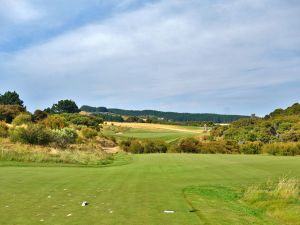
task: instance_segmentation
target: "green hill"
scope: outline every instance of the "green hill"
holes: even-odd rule
[[[127,110],[114,108],[96,107],[86,106],[86,105],[79,108],[83,111],[94,113],[110,113],[125,116],[149,117],[153,117],[160,118],[164,120],[169,120],[178,122],[197,121],[209,121],[217,123],[228,123],[237,120],[241,118],[247,118],[247,116],[237,115],[224,115],[220,114],[202,113],[185,113],[171,112],[167,112],[152,110]]]

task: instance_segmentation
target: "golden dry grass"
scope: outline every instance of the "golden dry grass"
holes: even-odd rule
[[[152,130],[167,130],[172,131],[185,132],[199,134],[201,134],[205,131],[199,127],[199,129],[195,129],[195,127],[188,128],[188,127],[173,125],[159,124],[143,123],[139,123],[113,122],[106,122],[107,127],[108,126],[111,126],[112,124],[115,126],[125,127],[137,129]]]

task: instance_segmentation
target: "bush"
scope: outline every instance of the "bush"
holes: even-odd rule
[[[199,142],[197,139],[193,138],[184,138],[186,139],[181,139],[177,147],[177,151],[180,152],[191,153],[195,153],[199,152],[198,146]]]
[[[144,141],[143,145],[144,153],[166,153],[168,149],[167,150],[167,146],[165,142],[157,140],[148,140]]]
[[[8,135],[8,129],[9,129],[5,122],[1,121],[0,122],[0,137],[7,137]]]
[[[94,129],[90,128],[86,127],[88,128],[83,128],[81,129],[81,133],[84,138],[89,139],[95,138],[98,134],[98,132]]]
[[[65,121],[69,123],[69,124],[80,125],[81,125],[93,128],[97,130],[101,129],[100,128],[99,124],[103,123],[103,121],[101,117],[95,116],[82,115],[77,113],[78,114],[75,113],[71,114],[61,114],[62,117],[64,117]]]
[[[19,142],[27,144],[45,145],[51,142],[52,138],[51,133],[51,131],[39,124],[31,124],[26,127],[14,127],[9,130],[9,135],[11,140],[15,142]]]
[[[222,154],[233,154],[240,153],[239,147],[235,142],[231,141],[213,141],[211,142],[199,142],[198,147],[198,153],[208,154],[206,153],[215,154],[217,153]]]
[[[67,147],[70,143],[71,144],[75,143],[78,136],[75,130],[71,128],[62,128],[64,129],[60,129],[54,130],[52,132],[52,141],[56,147],[57,146],[63,148]]]
[[[228,154],[240,153],[239,147],[236,143],[236,142],[231,141],[227,141],[221,140],[219,141],[201,142],[194,138],[184,138],[186,139],[181,139],[180,141],[175,147],[173,146],[170,147],[170,151],[173,152],[195,153],[204,153],[204,154],[208,153],[215,154],[215,153]]]
[[[273,143],[271,144],[267,144],[263,146],[262,151],[264,153],[270,154],[273,155],[289,156],[300,155],[300,144],[298,143]]]
[[[39,110],[35,110],[34,114],[33,115],[34,121],[40,121],[46,119],[48,115],[45,111]]]
[[[43,122],[44,125],[49,128],[54,129],[61,129],[65,127],[66,126],[66,122],[64,118],[58,115],[51,115],[47,117]]]
[[[18,115],[23,112],[25,112],[25,109],[22,107],[18,105],[0,105],[0,120],[3,120],[8,123],[11,123],[14,118]]]
[[[260,142],[248,142],[246,143],[241,145],[240,148],[241,152],[245,154],[260,154],[262,149],[263,144]]]
[[[120,145],[121,145],[121,146],[124,151],[136,154],[139,154],[144,153],[144,148],[140,141],[134,139],[130,139],[128,140],[122,141]]]
[[[28,113],[22,113],[20,114],[13,119],[12,124],[18,126],[20,125],[32,123],[32,115]]]

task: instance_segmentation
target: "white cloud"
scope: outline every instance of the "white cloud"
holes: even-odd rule
[[[143,105],[145,101],[152,102],[152,106],[160,107],[164,99],[171,99],[170,107],[178,104],[177,110],[181,107],[190,107],[194,104],[196,109],[190,108],[181,110],[188,111],[202,110],[201,106],[210,105],[203,97],[214,99],[231,91],[231,98],[244,93],[246,98],[258,89],[279,85],[290,82],[300,82],[299,72],[300,57],[289,57],[289,51],[300,51],[299,31],[295,25],[300,26],[300,22],[294,20],[300,11],[298,6],[292,6],[275,1],[264,0],[260,1],[239,1],[235,0],[218,3],[191,1],[167,0],[154,4],[149,4],[137,10],[119,14],[103,22],[90,24],[56,37],[47,42],[21,51],[7,57],[0,65],[4,71],[13,71],[14,82],[22,86],[22,78],[30,81],[31,85],[43,90],[47,90],[58,97],[64,94],[82,98],[83,104],[88,98],[93,105],[108,104],[118,106],[126,104]],[[222,111],[226,106],[226,100],[223,105],[211,107],[211,110]],[[190,104],[185,100],[176,96],[188,96],[195,95]],[[194,102],[200,102],[197,107]],[[241,90],[247,90],[246,94]]]
[[[35,20],[41,18],[41,13],[35,6],[28,1],[26,0],[0,0],[0,5],[1,3],[0,10],[0,19],[7,19],[16,23],[24,23]]]

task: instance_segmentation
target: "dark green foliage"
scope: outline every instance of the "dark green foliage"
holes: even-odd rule
[[[4,121],[0,121],[0,137],[4,137],[4,138],[8,136],[8,129],[9,129],[5,122]]]
[[[112,108],[108,109],[102,109],[103,107],[98,107],[82,106],[81,110],[89,112],[99,112],[100,108],[103,112],[103,110],[108,110],[104,112],[107,112],[123,116],[140,117],[147,119],[148,118],[152,118],[148,121],[151,122],[157,120],[162,121],[185,122],[189,121],[193,122],[206,121],[210,121],[216,123],[226,123],[234,121],[241,118],[247,117],[248,116],[232,115],[226,115],[214,114],[202,113],[204,114],[198,113],[182,113],[170,112],[166,112],[151,110],[130,110],[116,109]]]
[[[0,103],[0,120],[3,120],[7,122],[7,123],[11,123],[14,118],[18,115],[23,112],[25,112],[25,110],[22,106],[18,105],[1,105]]]
[[[83,105],[80,109],[81,111],[97,113],[100,112],[108,112],[108,109],[105,107],[93,107],[85,105]]]
[[[18,94],[14,91],[12,92],[9,91],[5,92],[2,96],[0,93],[0,104],[3,105],[17,105],[22,107],[23,109],[24,107],[23,102],[20,98]]]
[[[149,153],[166,153],[168,149],[167,145],[165,142],[157,140],[145,140],[127,139],[129,140],[125,140],[120,143],[121,146],[124,151],[136,154]]]
[[[34,111],[33,117],[34,121],[40,121],[46,119],[48,115],[45,111],[39,110],[35,110],[35,113]]]
[[[165,142],[157,140],[145,140],[143,143],[143,148],[144,152],[142,153],[166,153],[168,149],[167,146],[167,144]]]
[[[260,142],[249,142],[245,143],[241,145],[240,146],[241,153],[248,154],[260,154],[262,149],[263,144]]]
[[[127,122],[137,122],[142,123],[145,121],[140,118],[136,116],[131,116],[129,117],[124,121]]]
[[[9,135],[11,140],[15,142],[20,142],[26,144],[46,145],[50,143],[52,139],[51,131],[43,126],[44,125],[36,124],[31,124],[26,127],[14,127],[9,130]]]
[[[76,113],[72,113],[74,114],[61,114],[61,115],[65,120],[67,123],[76,125],[80,125],[90,127],[95,129],[98,130],[100,129],[100,124],[103,123],[103,119],[99,116],[93,116],[83,115]]]
[[[119,122],[124,122],[124,120],[121,116],[112,114],[94,114],[93,112],[93,115],[98,116],[100,116],[103,120],[104,121]]]
[[[75,113],[80,112],[79,108],[73,100],[68,100],[69,99],[65,100],[61,100],[57,102],[59,103],[53,104],[53,105],[50,110],[49,108],[44,111],[46,111],[52,113]]]

